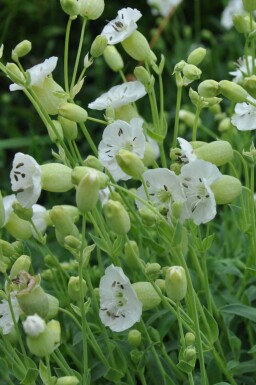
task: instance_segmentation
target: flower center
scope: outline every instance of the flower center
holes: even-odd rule
[[[183,185],[186,197],[189,201],[191,206],[191,208],[192,214],[201,202],[202,203],[207,199],[210,197],[207,187],[202,178],[191,178],[187,177],[183,179],[182,185]]]
[[[109,307],[100,310],[106,311],[106,314],[113,319],[115,319],[121,317],[125,318],[125,310],[124,308],[127,302],[127,299],[124,293],[124,285],[118,281],[113,281],[112,285],[111,286],[113,290],[112,301],[109,305]]]

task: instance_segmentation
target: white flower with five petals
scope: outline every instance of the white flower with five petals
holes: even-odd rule
[[[41,170],[39,165],[34,158],[28,155],[21,153],[16,153],[13,162],[13,167],[10,174],[11,183],[13,192],[17,193],[16,197],[19,202],[23,207],[27,208],[31,208],[34,203],[36,203],[41,193]]]
[[[215,198],[210,186],[223,175],[221,173],[216,166],[209,162],[202,160],[195,160],[187,164],[182,167],[179,177],[187,201],[185,202],[189,216],[197,225],[208,222],[214,218],[216,214],[216,203]]]
[[[131,178],[129,175],[125,174],[119,166],[116,160],[116,156],[121,149],[125,149],[134,153],[140,158],[142,159],[144,155],[145,149],[145,145],[146,141],[142,125],[144,121],[140,118],[134,118],[130,121],[130,125],[126,121],[118,120],[113,123],[109,124],[105,129],[103,133],[103,137],[100,143],[98,148],[99,152],[99,159],[102,164],[109,170],[113,177],[116,181],[121,179],[126,180]]]
[[[93,102],[89,103],[88,106],[90,109],[101,110],[111,107],[115,109],[128,104],[136,101],[146,95],[146,91],[144,86],[141,82],[137,81],[127,82],[113,87],[107,92],[103,94],[99,97]]]
[[[247,102],[239,103],[236,104],[235,109],[235,113],[231,118],[231,122],[238,130],[243,131],[248,131],[256,129],[256,99],[255,99],[250,96],[246,98],[255,104],[253,105]]]
[[[101,35],[105,36],[108,40],[108,44],[113,45],[118,43],[124,40],[130,36],[137,28],[136,22],[140,19],[142,15],[141,12],[136,9],[133,9],[129,7],[128,8],[124,8],[118,11],[117,17],[113,20],[109,21],[102,31]]]
[[[142,304],[139,300],[128,278],[120,267],[114,266],[112,263],[105,271],[105,275],[101,278],[99,287],[100,301],[100,318],[103,324],[109,327],[112,331],[119,332],[123,331],[129,328],[139,321],[142,313]]]

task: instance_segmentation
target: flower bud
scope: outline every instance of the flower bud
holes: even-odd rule
[[[155,161],[157,156],[156,155],[155,149],[153,147],[151,143],[147,142],[145,144],[145,149],[144,156],[142,160],[144,165],[147,167],[152,166],[154,162]]]
[[[31,51],[32,47],[31,42],[27,40],[23,40],[23,41],[16,45],[16,46],[12,51],[12,60],[16,61],[21,57],[25,56],[26,55]]]
[[[86,159],[83,162],[83,164],[84,166],[92,168],[102,172],[104,169],[104,167],[97,157],[96,157],[92,155],[88,155]]]
[[[117,234],[123,235],[127,233],[130,229],[131,225],[130,220],[128,213],[124,207],[120,202],[116,201],[114,201],[110,199],[103,207],[103,211],[107,224],[111,230]]]
[[[58,378],[56,383],[54,384],[57,385],[75,385],[79,384],[79,381],[77,377],[73,376],[65,376]]]
[[[79,277],[76,277],[72,276],[69,278],[68,287],[68,293],[71,300],[75,301],[79,301],[80,299],[80,293],[82,289],[83,293],[83,297],[84,299],[87,291],[87,285],[84,279],[82,282],[82,287],[81,289],[80,282]]]
[[[152,284],[149,282],[137,282],[133,284],[132,285],[132,286],[136,293],[138,297],[138,298],[141,302],[143,307],[143,311],[149,310],[154,308],[160,304],[161,300],[161,298],[154,288]]]
[[[63,207],[59,206],[55,206],[49,211],[50,218],[52,222],[55,227],[56,236],[59,244],[64,245],[66,236],[71,235],[79,239],[79,231],[75,224],[74,223],[72,216],[69,215]]]
[[[251,30],[250,19],[248,15],[234,14],[233,14],[232,18],[234,26],[239,33],[246,34],[251,32]],[[255,25],[254,26],[253,24],[252,29],[255,29]],[[255,22],[252,23],[255,24]]]
[[[60,138],[61,139],[63,140],[63,132],[61,124],[58,120],[52,120],[52,124],[47,124],[47,128],[48,134],[50,138],[53,143],[58,143]],[[55,129],[53,129],[52,125],[53,125]]]
[[[146,267],[145,268],[145,274],[153,280],[155,280],[158,276],[160,272],[161,268],[161,266],[157,263],[147,263]]]
[[[187,332],[185,335],[185,344],[187,347],[192,345],[193,346],[195,342],[195,335],[191,332]]]
[[[219,132],[224,132],[228,131],[232,128],[231,119],[229,117],[225,117],[227,118],[222,119],[219,124],[218,129]]]
[[[186,295],[187,289],[187,280],[184,268],[181,266],[172,266],[167,270],[165,279],[166,287],[166,291],[167,295],[172,301],[177,302],[181,301]]]
[[[77,122],[79,123],[84,122],[87,120],[88,114],[86,110],[79,106],[75,104],[71,103],[64,103],[59,107],[58,112],[61,116],[72,121]]]
[[[202,73],[202,71],[196,66],[192,64],[187,64],[187,62],[184,66],[182,71],[184,76],[189,80],[191,81],[199,79]]]
[[[133,347],[138,347],[140,344],[142,339],[141,332],[135,329],[133,329],[129,331],[128,336],[128,340],[129,344]]]
[[[0,239],[0,249],[4,257],[10,258],[14,256],[14,246],[10,243],[2,239]]]
[[[42,106],[49,115],[54,115],[58,114],[58,110],[61,105],[65,102],[66,102],[67,96],[64,91],[62,87],[57,83],[56,83],[52,77],[48,76],[43,80],[43,81],[42,85],[40,87],[35,85],[32,86],[34,92],[38,98]]]
[[[41,177],[42,189],[52,192],[65,192],[70,190],[74,187],[71,180],[72,169],[65,165],[58,163],[49,163],[40,166],[41,170]]]
[[[12,205],[14,213],[21,219],[26,221],[30,221],[32,219],[33,213],[33,209],[31,208],[26,208],[21,206],[20,203],[15,201]]]
[[[95,20],[99,18],[103,12],[104,8],[104,0],[79,0],[79,13],[81,16],[86,18],[90,20]]]
[[[17,65],[14,63],[7,63],[6,65],[7,75],[12,81],[22,86],[24,86],[25,82],[25,80],[24,76]]]
[[[99,179],[97,171],[93,169],[85,175],[82,179],[78,185],[76,192],[76,200],[77,206],[80,211],[80,212],[85,213],[95,208],[98,200],[98,196],[100,185]]]
[[[105,49],[103,53],[103,56],[107,64],[113,72],[118,72],[123,69],[124,65],[124,63],[122,57],[114,45],[108,45]]]
[[[19,218],[14,212],[11,212],[8,220],[6,224],[5,225],[6,230],[16,239],[19,240],[26,240],[32,237],[32,231],[31,226],[29,222]]]
[[[120,108],[115,109],[115,120],[123,120],[129,123],[130,123],[131,119],[139,117],[139,114],[131,104],[127,104],[127,105],[119,107]]]
[[[187,347],[184,351],[184,357],[187,362],[194,360],[196,356],[196,351],[195,347]]]
[[[90,53],[93,58],[96,58],[102,55],[104,51],[108,44],[108,41],[106,36],[102,35],[98,35],[94,40],[91,46]]]
[[[145,226],[149,226],[149,227],[154,225],[158,223],[160,218],[158,217],[160,216],[148,207],[145,206],[139,209],[139,213]]]
[[[243,84],[244,87],[249,94],[254,98],[256,98],[256,75],[251,75],[253,76],[247,77],[245,78]]]
[[[131,176],[134,179],[140,179],[141,175],[145,172],[145,167],[142,160],[134,153],[124,149],[121,149],[116,156],[116,160],[119,166],[126,174]]]
[[[138,31],[134,31],[128,38],[121,42],[122,45],[127,54],[131,56],[134,60],[141,61],[147,60],[150,56],[151,52],[149,44],[146,38]]]
[[[44,332],[46,325],[44,320],[36,314],[28,316],[27,316],[26,320],[23,323],[23,327],[25,332],[27,336],[34,337],[36,338],[37,337],[42,333]]]
[[[75,140],[77,137],[78,132],[77,127],[77,123],[64,117],[59,115],[58,117],[58,121],[60,122],[62,129],[64,138],[68,140]]]
[[[233,82],[227,80],[223,80],[219,82],[219,88],[221,93],[228,99],[235,103],[241,103],[246,101],[247,99],[248,94],[244,88],[237,84]]]
[[[139,80],[145,87],[150,85],[152,81],[152,75],[147,71],[145,67],[141,66],[136,66],[134,70],[134,74],[138,81]]]
[[[60,3],[62,8],[64,12],[73,18],[78,15],[79,11],[79,2],[78,4],[77,0],[60,0]]]
[[[198,87],[198,91],[199,95],[205,97],[205,98],[209,98],[217,96],[220,93],[219,88],[219,84],[217,81],[210,79],[211,80],[206,80],[200,83]]]
[[[180,120],[186,124],[189,128],[193,128],[195,118],[195,114],[189,111],[180,109],[182,110],[179,111],[179,116]],[[201,124],[201,120],[199,117],[199,125]]]
[[[216,181],[210,186],[212,191],[213,191],[215,199],[217,204],[228,204],[232,202],[234,200],[241,194],[242,190],[242,186],[240,180],[232,176],[226,175],[221,175],[223,176]]]
[[[27,255],[21,255],[14,263],[12,266],[9,276],[10,280],[11,280],[18,275],[21,271],[25,271],[28,272],[31,265],[31,258]]]
[[[189,55],[187,59],[187,63],[190,64],[192,64],[196,66],[202,62],[206,55],[206,49],[202,47],[197,47],[199,48],[194,49]]]
[[[166,293],[165,280],[163,279],[156,279],[155,284],[158,286],[162,293]]]
[[[243,6],[246,11],[250,12],[256,10],[256,0],[243,0]]]
[[[61,331],[59,322],[55,320],[50,320],[52,321],[48,322],[46,326],[44,331],[36,337],[34,337],[27,335],[27,345],[31,353],[39,357],[43,357],[48,356],[53,353],[54,349],[59,345],[60,341],[60,335]]]
[[[233,151],[232,147],[229,142],[221,140],[217,141],[214,141],[210,143],[208,143],[194,150],[194,152],[198,159],[201,159],[212,163],[216,165],[217,166],[221,166],[229,162],[233,159]]]
[[[104,189],[108,185],[109,181],[109,177],[107,175],[100,171],[90,167],[80,166],[78,166],[73,169],[71,178],[73,183],[78,185],[80,182],[84,177],[86,175],[93,171],[96,171],[98,176],[99,182],[99,187],[100,189]]]
[[[137,269],[140,267],[139,250],[138,246],[136,242],[136,241],[131,240],[127,242],[126,241],[124,248],[125,261],[129,268],[132,269]]]

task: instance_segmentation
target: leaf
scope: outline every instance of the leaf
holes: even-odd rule
[[[255,345],[247,352],[251,354],[252,354],[256,353],[256,345]]]
[[[183,360],[180,360],[178,364],[177,365],[178,369],[185,373],[191,373],[194,369],[194,365],[192,365],[187,362]]]
[[[231,314],[233,315],[237,315],[248,319],[254,322],[256,322],[256,308],[255,308],[241,304],[242,303],[233,303],[235,304],[230,304],[220,307],[219,310],[223,313]]]
[[[124,244],[124,237],[122,236],[120,236],[116,238],[113,244],[112,256],[114,257],[119,256],[119,255],[123,248]]]
[[[92,251],[95,249],[96,245],[94,244],[87,246],[83,249],[82,260],[83,262],[82,263],[84,268],[86,268],[89,262],[90,256]]]
[[[204,306],[204,312],[208,327],[203,323],[202,322],[201,328],[202,332],[206,335],[209,341],[213,344],[218,338],[219,334],[219,330],[218,325],[216,321],[207,309]]]
[[[107,253],[109,253],[109,251],[107,243],[105,240],[98,237],[91,233],[90,232],[90,236],[97,246],[98,247],[102,250],[106,252]]]
[[[33,368],[29,368],[27,372],[25,377],[24,378],[21,382],[20,384],[23,385],[30,385],[35,381],[38,376],[38,369]]]
[[[80,317],[81,317],[81,312],[79,307],[71,303],[70,304],[70,305],[73,311]]]

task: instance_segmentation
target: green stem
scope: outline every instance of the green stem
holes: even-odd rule
[[[177,140],[179,128],[179,113],[180,111],[182,94],[183,86],[178,86],[177,89],[176,110],[175,111],[175,120],[174,127],[173,138],[172,147],[175,148],[177,144]]]
[[[201,108],[198,103],[196,110],[195,118],[193,123],[192,140],[192,141],[196,141],[197,135],[197,130],[198,126],[199,118],[201,112]]]
[[[68,75],[68,60],[69,46],[69,42],[71,26],[73,19],[70,17],[67,24],[66,31],[65,39],[64,54],[64,78],[65,90],[67,94],[69,94],[69,90]]]
[[[94,143],[84,123],[79,123],[79,125],[87,141],[93,152],[96,157],[98,156],[98,152],[97,148]]]
[[[83,20],[83,22],[80,37],[79,44],[77,52],[77,54],[74,69],[71,83],[70,87],[71,95],[73,90],[73,89],[76,79],[79,62],[81,54],[82,47],[84,38],[84,34],[87,20],[85,17]]]

